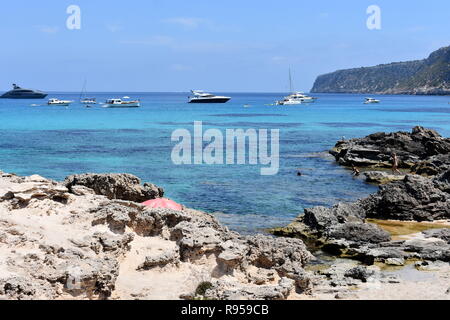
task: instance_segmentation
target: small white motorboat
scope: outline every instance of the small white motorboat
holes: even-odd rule
[[[373,104],[380,103],[380,100],[379,100],[372,98],[366,98],[365,102],[363,103],[366,104]]]
[[[54,98],[51,99],[50,98],[47,104],[49,105],[58,106],[69,106],[74,101],[65,100],[61,100]]]
[[[140,107],[140,100],[127,100],[130,98],[126,97],[122,98],[124,99],[108,99],[103,105],[103,107],[108,108],[133,108]]]

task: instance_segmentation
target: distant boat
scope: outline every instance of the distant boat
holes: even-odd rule
[[[120,99],[108,99],[103,105],[103,107],[108,108],[133,108],[140,107],[140,100],[126,100],[130,98],[128,97],[123,97],[124,100]]]
[[[193,96],[189,98],[189,103],[224,103],[228,102],[231,98],[231,97],[222,96],[218,96],[199,90],[193,90],[191,91],[193,95]]]
[[[297,105],[305,103],[310,103],[315,102],[316,98],[311,97],[304,94],[300,92],[295,92],[293,89],[293,85],[292,78],[291,69],[289,69],[289,74],[290,90],[291,94],[283,99],[284,100],[276,101],[275,105]]]
[[[49,100],[47,104],[49,105],[58,106],[69,106],[74,101],[65,100],[61,100],[54,98],[53,98]]]
[[[80,103],[85,104],[89,104],[87,105],[93,104],[97,104],[96,98],[83,98],[86,92],[86,87],[87,81],[85,80],[82,90],[80,94]]]
[[[7,92],[1,96],[0,97],[0,98],[9,99],[41,99],[46,98],[47,94],[43,92],[37,90],[29,89],[22,88],[15,84],[13,84],[13,90]]]
[[[295,92],[290,95],[286,97],[282,100],[275,103],[278,105],[297,105],[305,103],[311,103],[315,102],[316,98],[311,97],[304,94],[300,92]]]
[[[375,104],[380,103],[380,100],[379,100],[372,98],[366,98],[365,102],[363,103],[366,104]]]
[[[96,98],[85,98],[79,101],[83,104],[91,105],[89,104],[97,104]]]

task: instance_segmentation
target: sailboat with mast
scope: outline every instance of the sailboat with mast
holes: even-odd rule
[[[82,97],[86,94],[86,90],[87,80],[85,80],[84,83],[82,90],[80,94],[80,103],[88,105],[95,104],[97,104],[96,98],[87,98],[89,97],[84,98]]]
[[[290,90],[291,94],[282,100],[276,102],[276,105],[297,105],[305,103],[310,103],[315,102],[316,98],[308,96],[300,92],[298,92],[294,91],[292,77],[291,68],[289,68],[289,74]]]

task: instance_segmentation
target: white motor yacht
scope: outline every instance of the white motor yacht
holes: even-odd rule
[[[316,98],[308,96],[304,94],[299,92],[295,92],[288,96],[284,99],[275,103],[278,105],[296,105],[306,103],[311,103],[315,102]]]
[[[222,96],[218,96],[198,90],[193,90],[191,91],[193,95],[193,96],[189,98],[189,103],[224,103],[228,102],[231,98],[231,97]]]
[[[65,100],[61,100],[54,98],[50,99],[49,98],[48,105],[61,106],[69,106],[74,101]]]
[[[103,107],[108,108],[133,108],[140,107],[140,100],[127,100],[130,98],[126,97],[122,98],[124,99],[108,99],[103,106]]]

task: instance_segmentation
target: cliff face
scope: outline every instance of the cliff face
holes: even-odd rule
[[[427,59],[415,61],[394,63],[375,66],[342,70],[319,76],[316,81],[311,92],[316,93],[366,93],[389,94],[401,94],[446,95],[450,94],[450,46],[439,49],[432,53]]]

